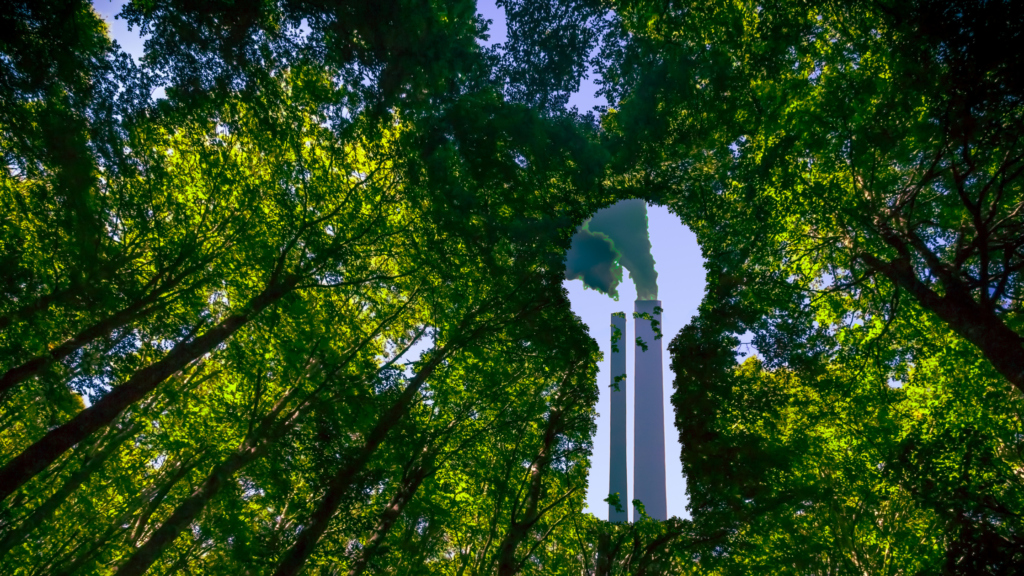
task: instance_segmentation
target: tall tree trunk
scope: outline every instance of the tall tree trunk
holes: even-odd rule
[[[113,453],[138,430],[139,425],[133,422],[129,424],[113,438],[97,453],[87,457],[82,466],[67,479],[61,487],[27,517],[18,527],[7,534],[0,542],[0,557],[4,556],[10,550],[21,543],[37,528],[49,520],[65,501],[101,467],[109,456]]]
[[[154,289],[149,294],[117,312],[84,329],[70,339],[55,347],[44,354],[24,362],[18,366],[9,369],[0,376],[0,395],[39,372],[52,363],[62,360],[88,344],[100,338],[107,337],[115,331],[154,312],[158,306],[157,302],[161,296],[180,284],[196,267],[192,267]]]
[[[285,394],[248,434],[240,447],[212,470],[203,483],[191,496],[179,504],[168,518],[117,572],[120,576],[145,573],[177,538],[205,508],[229,479],[246,466],[264,455],[268,447],[292,430],[302,415],[312,404],[330,378],[326,376],[323,383],[305,398],[283,418],[278,419],[287,406],[300,391],[297,387]],[[333,372],[344,366],[387,324],[399,316],[398,311],[376,327],[374,331],[352,349],[351,354],[336,367]],[[141,517],[133,541],[137,539],[143,523],[153,511],[151,505],[149,513]]]
[[[198,488],[175,508],[171,515],[153,534],[117,571],[118,576],[137,576],[145,573],[162,554],[205,508],[210,501],[233,475],[265,453],[268,446],[285,435],[297,421],[300,412],[297,408],[282,421],[276,420],[289,396],[285,396],[270,414],[264,418],[254,433],[249,436],[236,451],[216,466]]]
[[[530,484],[520,520],[514,512],[509,530],[498,549],[498,576],[512,576],[518,572],[518,564],[515,557],[518,547],[545,511],[537,512],[543,484],[543,476],[551,462],[551,454],[555,441],[563,426],[563,413],[558,410],[552,410],[550,414],[541,446],[530,469]]]
[[[92,406],[80,412],[68,422],[52,430],[0,469],[0,501],[5,499],[38,473],[44,470],[64,452],[113,421],[127,408],[144,397],[168,377],[214,349],[266,308],[290,292],[296,281],[294,277],[286,281],[274,283],[250,301],[243,310],[230,316],[201,336],[185,342],[180,342],[161,360],[137,372],[125,383],[115,388]]]
[[[46,574],[60,576],[70,576],[78,573],[80,569],[96,556],[105,546],[124,530],[123,526],[129,523],[137,510],[143,509],[148,501],[162,488],[151,484],[143,493],[136,497],[116,519],[110,523],[104,531],[90,542],[84,542],[79,544],[74,551],[62,558],[56,558],[50,561],[46,568]],[[181,480],[178,473],[186,466],[180,466],[169,478],[164,484],[175,483]],[[79,549],[85,548],[84,552],[76,555]],[[51,570],[52,566],[58,567]]]
[[[146,310],[133,306],[109,316],[78,333],[72,338],[53,348],[44,354],[33,358],[4,372],[0,377],[0,393],[6,392],[25,380],[37,374],[50,364],[62,360],[81,348],[99,338],[108,336],[113,332],[153,310],[153,308]]]
[[[330,483],[324,496],[296,541],[284,556],[273,576],[294,576],[298,574],[313,551],[349,489],[356,476],[369,462],[372,456],[394,426],[400,422],[407,412],[410,405],[425,381],[448,355],[450,348],[438,352],[417,374],[409,383],[398,399],[380,419],[366,438],[363,445],[348,463],[340,469]]]
[[[614,562],[616,549],[613,551],[611,544],[611,538],[609,532],[601,531],[598,536],[595,570],[595,576],[610,576],[612,563]]]
[[[193,470],[199,462],[199,458],[195,458],[190,461],[179,462],[176,466],[168,481],[163,483],[144,507],[136,519],[131,533],[128,538],[133,547],[141,537],[150,519],[173,488],[179,482]]]
[[[379,518],[373,533],[358,555],[349,571],[347,576],[358,576],[364,572],[370,560],[376,555],[388,533],[411,500],[422,483],[432,472],[432,468],[428,467],[425,462],[420,461],[412,466],[405,474],[398,489],[391,499]]]
[[[22,306],[0,317],[0,330],[4,330],[16,321],[22,321],[30,318],[34,315],[46,311],[54,303],[75,295],[81,290],[80,286],[73,284],[66,288],[54,291],[39,297],[34,301],[28,304]]]
[[[881,272],[895,284],[910,293],[922,307],[933,312],[955,332],[978,348],[998,372],[1024,394],[1024,339],[1007,325],[990,309],[976,302],[965,289],[957,285],[947,286],[947,293],[941,296],[925,283],[921,282],[908,260],[904,259],[891,262],[886,262],[868,253],[862,253],[860,258],[872,268]]]

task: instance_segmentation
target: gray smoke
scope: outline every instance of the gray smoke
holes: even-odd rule
[[[618,300],[617,287],[622,278],[622,266],[627,269],[637,289],[637,300],[656,300],[658,295],[657,278],[649,236],[646,203],[641,200],[624,200],[598,212],[580,227],[572,239],[572,245],[566,257],[566,279],[582,279],[586,287],[598,290]]]

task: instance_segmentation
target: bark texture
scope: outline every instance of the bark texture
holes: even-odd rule
[[[522,513],[518,514],[514,511],[511,525],[498,550],[498,576],[511,576],[517,573],[519,564],[516,560],[516,551],[536,523],[543,515],[545,511],[538,511],[544,474],[551,462],[554,443],[562,428],[563,422],[563,413],[554,409],[550,414],[541,445],[530,468],[530,482]]]
[[[1024,340],[1004,323],[991,308],[983,306],[974,299],[967,290],[953,281],[947,282],[947,294],[941,295],[919,279],[908,259],[903,259],[892,262],[886,262],[870,254],[862,254],[861,258],[871,267],[882,273],[894,284],[910,293],[921,306],[931,311],[957,334],[978,348],[998,372],[1024,394]]]
[[[26,361],[21,364],[6,371],[0,378],[0,394],[42,371],[46,366],[64,359],[88,344],[98,339],[108,337],[115,331],[151,314],[159,308],[159,299],[176,287],[190,274],[199,268],[194,266],[185,270],[180,274],[168,280],[145,296],[135,301],[131,304],[84,329],[68,340],[50,350],[46,353]]]
[[[448,355],[440,350],[417,374],[408,384],[396,402],[383,414],[365,440],[363,445],[347,464],[338,471],[330,483],[324,496],[292,546],[285,555],[275,571],[273,576],[295,576],[300,572],[328,526],[331,519],[349,490],[356,476],[369,462],[371,458],[392,428],[402,420],[416,395],[426,380]]]
[[[354,561],[347,576],[358,576],[364,572],[369,562],[377,553],[390,530],[414,496],[416,492],[423,482],[432,471],[422,463],[417,463],[404,476],[399,488],[393,496],[379,518],[372,534]]]
[[[97,452],[87,457],[80,468],[68,477],[58,490],[51,495],[48,499],[31,513],[18,527],[7,534],[0,542],[0,557],[4,556],[8,551],[22,543],[28,537],[39,527],[46,523],[78,488],[88,481],[93,474],[102,467],[107,458],[112,454],[127,440],[132,437],[139,428],[137,424],[133,423],[126,426],[124,430],[120,431]]]

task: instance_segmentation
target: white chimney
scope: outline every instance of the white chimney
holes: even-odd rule
[[[658,337],[650,319],[655,320],[660,334],[661,318],[660,300],[637,300],[635,304],[635,333],[634,408],[634,498],[641,501],[648,515],[655,520],[667,520],[663,390],[662,359],[662,339]],[[640,514],[634,509],[633,517],[635,521],[639,520]],[[614,411],[613,407],[613,434],[614,430]]]
[[[619,493],[621,512],[609,503],[608,522],[629,522],[628,478],[627,465],[627,405],[626,352],[629,341],[626,337],[627,322],[624,314],[620,312],[611,314],[610,395],[610,413],[611,427],[609,486],[609,494]]]

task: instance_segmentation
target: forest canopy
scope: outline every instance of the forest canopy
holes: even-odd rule
[[[126,54],[87,0],[21,0],[0,5],[0,481],[0,573],[13,575],[262,574],[526,575],[783,574],[1016,574],[1024,564],[1024,22],[1024,3],[1002,0],[695,2],[668,0],[502,0],[508,39],[490,44],[491,25],[474,1],[131,0],[118,15],[147,38],[141,60]],[[707,287],[698,315],[667,343],[689,517],[611,524],[583,511],[596,429],[600,327],[588,328],[570,309],[564,281],[599,265],[611,293],[625,265],[638,280],[646,263],[628,261],[625,238],[644,244],[634,225],[587,219],[621,201],[666,205],[696,235],[706,261]],[[582,112],[567,104],[589,73],[609,105]],[[607,249],[597,264],[571,255],[579,229]],[[741,338],[758,352],[740,362]]]

